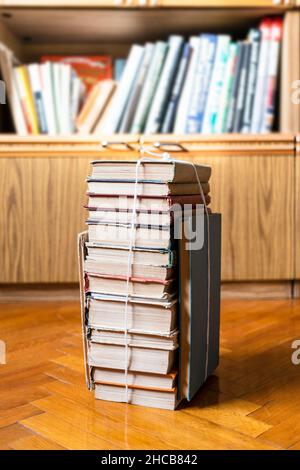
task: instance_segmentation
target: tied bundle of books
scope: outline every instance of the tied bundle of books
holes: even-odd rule
[[[100,399],[168,409],[174,409],[183,398],[191,399],[207,377],[217,367],[219,355],[220,232],[220,214],[212,214],[209,209],[204,216],[203,203],[210,204],[210,167],[169,160],[144,162],[140,164],[136,179],[136,161],[96,161],[92,163],[92,172],[88,179],[88,232],[79,235],[82,314],[87,383],[90,389],[95,389],[95,397]],[[192,232],[197,216],[203,223],[203,243],[186,249],[190,239],[188,229]],[[175,226],[181,227],[179,240],[176,235]]]

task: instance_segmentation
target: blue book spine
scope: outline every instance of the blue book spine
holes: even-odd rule
[[[42,93],[38,91],[33,93],[38,119],[41,134],[47,134],[48,132],[46,118],[43,101],[42,94]]]
[[[199,99],[198,110],[198,116],[197,121],[198,125],[197,128],[197,132],[201,132],[203,124],[204,117],[206,104],[207,100],[212,73],[215,57],[218,39],[217,35],[207,35],[209,40],[208,43],[207,54],[206,58],[204,62],[204,66],[203,75],[204,75],[203,82]]]

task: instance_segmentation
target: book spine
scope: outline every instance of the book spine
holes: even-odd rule
[[[241,68],[241,73],[239,82],[239,86],[237,98],[237,102],[234,120],[233,132],[237,133],[241,131],[243,115],[244,104],[246,95],[247,75],[249,72],[249,64],[251,49],[251,43],[245,41],[244,47],[244,51],[243,60]]]
[[[269,65],[265,104],[261,130],[262,133],[267,133],[272,131],[275,109],[275,97],[277,80],[280,49],[280,45],[282,37],[282,19],[278,19],[273,22],[271,36],[270,52],[269,55],[270,56]]]
[[[215,133],[216,124],[219,108],[220,100],[226,67],[229,55],[230,41],[230,36],[220,35],[218,38],[217,47],[212,75],[211,82],[208,95],[203,122],[202,131],[203,133],[208,134]]]
[[[257,79],[257,72],[259,55],[260,41],[260,31],[256,29],[252,29],[249,34],[249,40],[251,43],[251,51],[249,68],[247,85],[246,92],[246,96],[244,109],[242,129],[241,130],[244,135],[250,133],[251,127],[251,120],[253,108],[255,92],[256,83]]]
[[[161,132],[166,133],[172,132],[173,129],[175,116],[179,99],[182,89],[187,70],[190,57],[191,49],[188,43],[184,45],[184,46],[178,70],[174,84],[169,102],[167,108]]]
[[[244,51],[244,43],[239,41],[238,46],[238,50],[237,55],[236,66],[234,72],[234,77],[233,82],[228,111],[226,127],[226,132],[231,133],[234,127],[234,120],[236,109],[237,98],[238,96],[239,84],[243,59]]]
[[[175,119],[174,129],[174,133],[181,134],[185,133],[186,129],[187,120],[189,109],[190,98],[192,93],[192,85],[193,83],[195,70],[197,65],[197,61],[199,53],[200,43],[200,37],[192,36],[190,39],[191,57],[185,81],[179,101]]]
[[[53,96],[52,69],[52,65],[49,61],[41,65],[41,71],[42,91],[44,107],[46,116],[48,133],[51,135],[56,135],[57,131],[55,118]]]
[[[183,43],[183,37],[179,36],[170,36],[168,43],[168,51],[163,69],[156,90],[151,108],[145,126],[145,133],[150,134],[158,132],[161,127],[166,109],[166,105],[174,81],[174,77],[177,70],[178,63]]]
[[[204,73],[205,65],[205,58],[209,40],[208,39],[207,35],[200,35],[200,42],[199,53],[196,66],[193,83],[193,94],[190,100],[189,113],[187,118],[186,131],[188,133],[197,133],[198,131],[199,118],[198,114],[198,106],[200,99],[201,93],[203,86]]]
[[[198,124],[197,131],[202,133],[204,119],[206,110],[206,106],[210,85],[213,67],[215,59],[217,43],[217,39],[218,39],[216,35],[209,35],[209,44],[207,50],[207,55],[205,59],[204,65],[203,78],[203,86],[200,94],[198,106],[199,110],[198,111]]]
[[[37,113],[40,132],[43,134],[47,134],[48,132],[43,100],[39,66],[38,64],[32,64],[27,67],[29,76],[32,93],[34,100],[36,112]]]
[[[145,47],[145,51],[140,69],[139,71],[137,80],[134,86],[123,116],[119,130],[122,133],[129,132],[131,127],[135,111],[139,101],[141,95],[143,84],[145,80],[149,67],[153,53],[154,49],[154,43],[147,43]]]
[[[122,116],[132,87],[137,76],[144,52],[144,47],[137,45],[133,45],[130,51],[122,76],[112,100],[107,117],[103,125],[103,132],[107,134],[112,134],[117,132],[119,127]]]
[[[38,121],[34,104],[34,101],[30,85],[29,79],[28,72],[25,66],[21,66],[16,68],[18,82],[18,86],[20,91],[20,95],[22,96],[22,105],[24,113],[26,117],[27,123],[29,127],[29,132],[34,135],[39,134]]]
[[[215,128],[215,133],[219,133],[219,134],[224,132],[224,126],[225,126],[228,107],[228,103],[232,85],[233,79],[233,72],[236,55],[237,46],[236,43],[231,43],[229,49],[229,55],[227,63],[224,77],[224,81],[220,97],[220,101],[219,110],[216,121]]]
[[[268,19],[262,22],[260,26],[261,36],[261,43],[257,76],[257,78],[252,116],[251,123],[251,133],[259,133],[261,129],[262,125],[263,113],[263,109],[264,98],[266,93],[267,81],[268,68],[269,60],[270,44],[271,28],[271,21]]]
[[[153,56],[147,75],[141,94],[139,102],[136,111],[134,115],[133,122],[130,131],[132,133],[136,133],[143,132],[144,130],[146,120],[151,104],[157,83],[159,79],[165,57],[167,50],[167,43],[160,41],[158,41],[155,46],[155,50]]]

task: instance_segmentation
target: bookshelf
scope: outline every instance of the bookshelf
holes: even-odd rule
[[[287,207],[294,208],[299,197],[299,163],[295,166],[295,136],[300,130],[299,107],[292,104],[290,99],[290,83],[300,77],[300,44],[294,40],[300,29],[300,13],[295,7],[295,2],[251,1],[194,1],[158,0],[154,6],[152,1],[142,8],[136,1],[129,5],[115,6],[115,1],[30,1],[0,0],[0,39],[11,47],[22,61],[36,60],[42,54],[100,53],[125,57],[132,42],[161,38],[175,32],[188,35],[198,31],[232,32],[237,37],[265,16],[279,14],[284,17],[284,35],[281,66],[279,133],[263,136],[249,136],[227,135],[208,137],[200,135],[156,135],[148,139],[149,145],[158,142],[174,142],[188,149],[180,157],[211,164],[213,168],[212,192],[214,199],[212,208],[223,213],[223,244],[222,279],[229,282],[244,281],[255,281],[291,283],[296,278],[300,279],[300,267],[294,267],[296,229],[300,227],[293,210],[287,211]],[[95,158],[137,158],[139,135],[117,135],[90,137],[69,136],[52,138],[42,136],[25,138],[12,134],[0,134],[0,184],[6,209],[0,216],[1,244],[0,253],[4,255],[4,268],[0,275],[0,283],[34,283],[43,282],[62,283],[77,282],[76,247],[76,234],[84,228],[85,178],[88,172],[89,161]],[[125,143],[105,148],[99,144],[103,141]]]

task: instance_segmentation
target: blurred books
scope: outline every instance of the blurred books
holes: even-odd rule
[[[133,44],[126,60],[119,58],[113,62],[109,56],[43,56],[40,63],[17,66],[12,69],[11,57],[0,58],[2,73],[7,76],[10,102],[16,130],[20,134],[88,134],[143,133],[147,134],[162,133],[190,134],[199,133],[208,134],[231,133],[268,133],[273,130],[274,122],[282,30],[282,18],[265,18],[257,28],[251,28],[245,40],[234,40],[228,35],[203,34],[192,36],[187,43],[182,35],[171,35],[167,41],[148,42],[144,45]],[[4,53],[0,47],[0,57]]]

